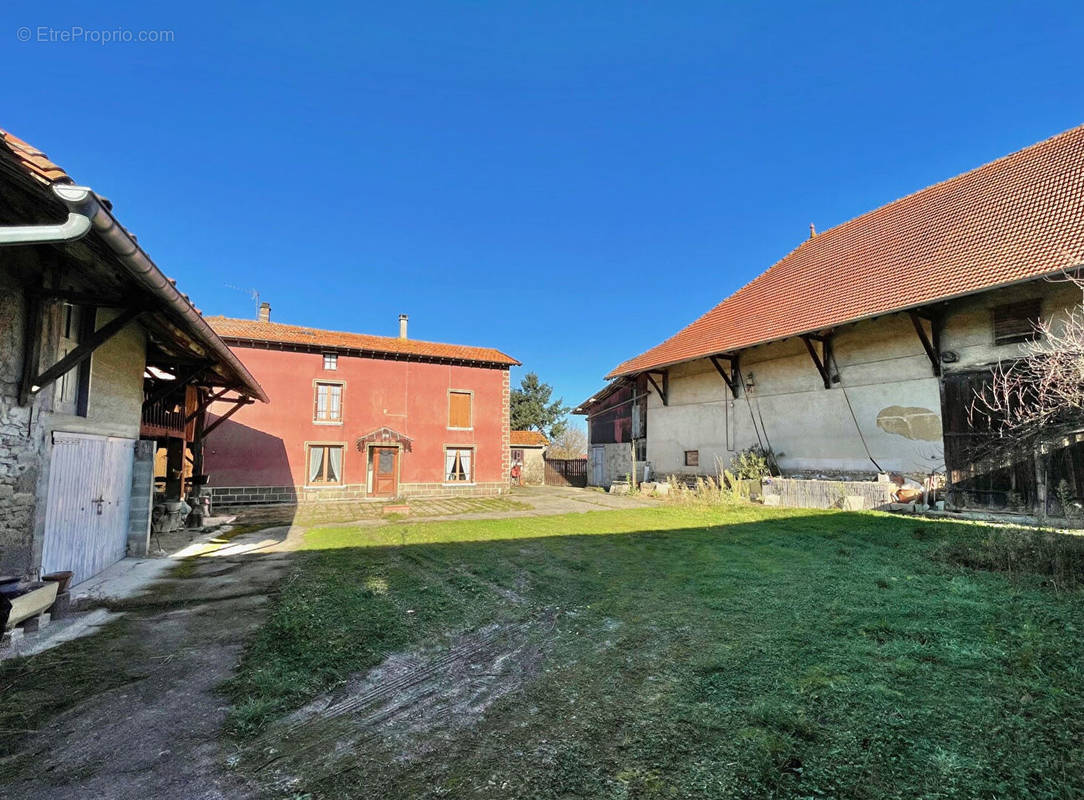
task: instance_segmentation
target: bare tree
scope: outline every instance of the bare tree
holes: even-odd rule
[[[1068,444],[1070,438],[1084,432],[1084,302],[1053,319],[1045,319],[1035,323],[1035,338],[1022,344],[1019,358],[994,366],[992,381],[987,389],[979,393],[969,409],[969,422],[974,429],[987,428],[990,434],[990,443],[980,457],[1011,460],[1038,452],[1041,448]],[[1084,294],[1084,282],[1079,275],[1067,275],[1061,279],[1071,282]]]
[[[587,456],[587,438],[585,433],[582,429],[575,427],[568,427],[550,444],[547,453],[551,458],[560,459],[579,458]]]

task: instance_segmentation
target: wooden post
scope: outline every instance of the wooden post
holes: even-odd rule
[[[1036,493],[1035,506],[1037,514],[1041,520],[1047,516],[1048,510],[1047,497],[1048,493],[1047,488],[1047,471],[1046,456],[1043,452],[1041,444],[1036,447],[1034,454],[1034,463],[1036,486]]]

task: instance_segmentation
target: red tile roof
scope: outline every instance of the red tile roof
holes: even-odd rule
[[[896,201],[811,238],[758,277],[668,340],[616,367],[607,377],[621,376],[826,329],[859,320],[1056,273],[1084,262],[1084,125]]]
[[[344,332],[331,331],[279,323],[214,316],[206,318],[212,328],[225,340],[232,345],[258,342],[301,345],[317,348],[358,350],[370,353],[422,358],[475,362],[505,366],[518,366],[520,362],[495,349]]]
[[[548,440],[541,432],[529,430],[511,430],[510,435],[511,447],[520,447],[545,446],[549,444]]]
[[[42,183],[46,184],[59,183],[69,183],[73,182],[63,169],[48,159],[45,154],[33,146],[10,133],[0,130],[0,138],[28,173]]]

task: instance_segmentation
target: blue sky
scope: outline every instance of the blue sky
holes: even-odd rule
[[[252,315],[251,287],[270,303],[277,321],[394,336],[399,312],[411,314],[411,337],[498,347],[519,359],[538,374],[572,405],[598,389],[610,367],[668,337],[799,244],[813,221],[821,231],[883,203],[1084,122],[1084,88],[1077,53],[1084,15],[1079,5],[977,3],[937,4],[514,3],[267,3],[247,9],[192,2],[156,9],[144,3],[12,3],[0,13],[0,69],[6,75],[2,126],[40,147],[78,179],[114,201],[116,214],[206,314]],[[39,28],[73,28],[173,31],[172,43],[40,42]],[[31,42],[17,40],[20,26],[31,29]]]

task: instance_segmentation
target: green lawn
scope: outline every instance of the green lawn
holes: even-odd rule
[[[672,506],[553,517],[312,530],[260,636],[252,643],[227,690],[235,704],[230,720],[241,768],[268,781],[294,776],[288,792],[316,797],[675,798],[695,797],[1042,798],[1084,797],[1084,593],[1053,588],[1038,576],[967,570],[934,557],[948,538],[967,543],[988,534],[984,527],[866,514],[737,508],[709,510]],[[396,692],[366,694],[349,715],[291,730],[281,718],[327,690],[332,701],[345,702],[368,669],[384,662],[388,684],[403,687],[402,652],[444,674],[443,647],[466,651],[472,635],[510,651],[514,670],[501,658],[465,679],[490,700],[459,703],[448,686],[420,694],[415,711],[364,715]]]

